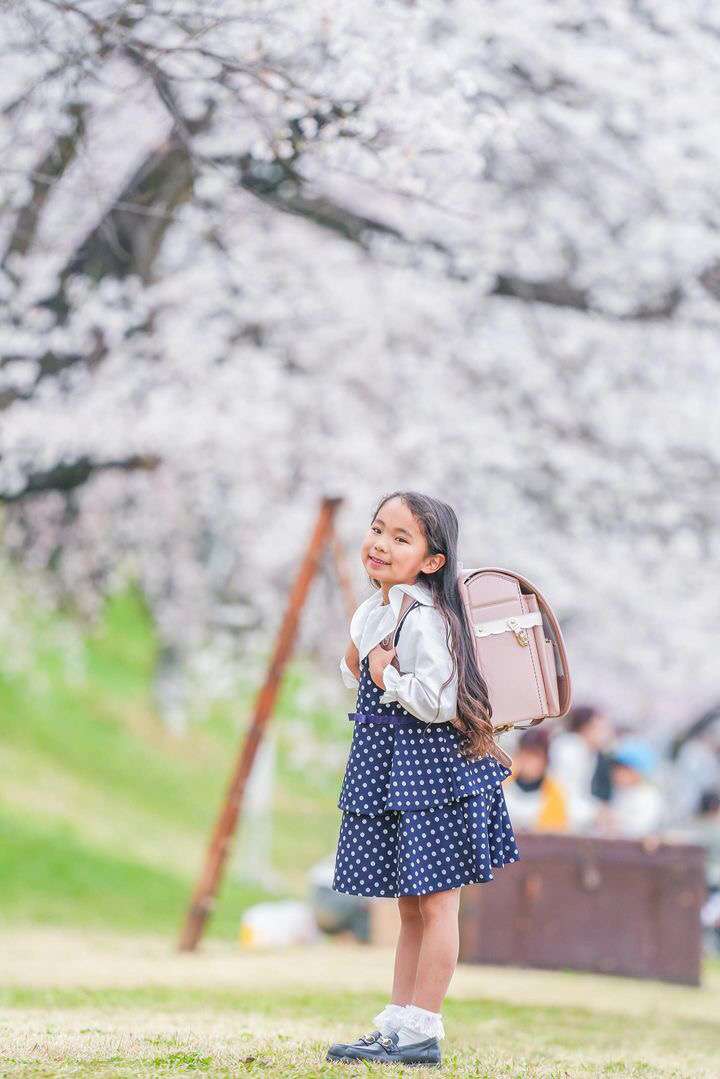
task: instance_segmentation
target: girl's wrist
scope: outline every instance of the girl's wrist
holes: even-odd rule
[[[387,690],[388,688],[385,678],[386,673],[389,668],[393,668],[399,672],[399,666],[397,661],[397,657],[393,657],[393,658],[383,669],[381,673],[381,678],[383,685],[382,689]]]

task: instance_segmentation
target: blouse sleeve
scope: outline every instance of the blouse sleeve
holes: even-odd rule
[[[341,658],[339,666],[341,675],[344,685],[348,688],[354,688],[359,686],[359,681],[353,674],[349,668],[344,656],[344,654]]]
[[[367,615],[372,597],[369,597],[357,607],[351,619],[349,630],[350,638],[357,647],[361,639],[362,631]],[[359,681],[349,668],[344,656],[340,658],[339,667],[342,680],[344,684],[347,688],[355,688],[359,687]]]
[[[442,691],[441,687],[452,673],[453,659],[445,639],[445,621],[435,608],[423,605],[404,621],[401,641],[403,656],[408,655],[410,670],[404,674],[400,672],[390,663],[383,669],[383,679],[386,689],[380,698],[382,704],[397,701],[408,711],[423,721],[440,723],[455,719],[457,702],[457,671]]]

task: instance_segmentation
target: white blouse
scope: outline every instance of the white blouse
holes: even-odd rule
[[[422,582],[413,584],[399,583],[389,587],[387,604],[382,604],[382,590],[378,589],[357,608],[351,620],[350,636],[357,648],[360,661],[395,628],[401,607],[403,591],[420,601],[421,606],[414,609],[404,620],[395,652],[401,671],[390,663],[383,669],[383,679],[386,689],[379,699],[381,703],[399,702],[406,710],[424,722],[444,722],[455,719],[458,687],[457,672],[440,694],[440,688],[452,673],[453,659],[446,643],[446,625],[443,617],[434,605],[430,588]],[[350,689],[360,684],[349,668],[343,655],[340,661],[340,671],[345,685]]]

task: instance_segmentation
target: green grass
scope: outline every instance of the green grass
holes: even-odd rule
[[[367,1027],[367,1021],[385,1002],[379,993],[222,990],[207,987],[200,990],[157,988],[126,990],[11,990],[0,994],[0,1035],[16,1015],[32,1027],[47,1015],[48,1027],[35,1048],[54,1045],[54,1070],[43,1071],[43,1060],[28,1061],[21,1049],[0,1051],[4,1075],[94,1076],[98,1075],[161,1076],[185,1073],[212,1076],[259,1074],[276,1077],[388,1074],[388,1069],[378,1065],[325,1063],[328,1041],[350,1037],[350,1031]],[[709,1020],[645,1016],[639,1022],[619,1013],[594,1011],[591,999],[581,1006],[545,1007],[485,998],[446,1001],[443,1012],[447,1036],[442,1044],[445,1075],[468,1076],[613,1076],[651,1077],[712,1076],[720,1046],[717,1023]],[[153,1030],[133,1037],[124,1052],[94,1055],[93,1045],[112,1045],[113,1033],[121,1044],[125,1030],[133,1025],[132,1014],[157,1017]],[[173,1016],[181,1017],[183,1031],[173,1031]],[[392,1075],[415,1074],[414,1070],[390,1069]],[[80,1026],[72,1017],[75,1013],[82,1017]]]
[[[100,928],[109,926],[142,931],[172,931],[178,927],[187,905],[189,893],[187,877],[161,870],[83,843],[74,829],[64,823],[32,822],[2,810],[0,814],[0,871],[3,921],[55,925],[64,924]],[[262,889],[229,881],[211,927],[213,934],[231,935],[237,931],[238,912],[245,906],[264,897]]]
[[[0,869],[1,916],[4,922],[105,926],[110,928],[177,932],[246,725],[256,686],[240,677],[234,699],[215,702],[194,718],[188,734],[179,738],[164,728],[153,702],[152,681],[159,643],[139,590],[131,586],[110,598],[96,626],[84,629],[73,611],[56,614],[41,611],[1,565],[0,602],[11,612],[4,630],[14,638],[4,642],[0,625]],[[302,896],[307,868],[334,848],[340,819],[336,801],[340,778],[338,769],[312,769],[312,776],[291,764],[292,723],[302,722],[315,739],[334,725],[337,738],[346,735],[336,716],[298,705],[312,673],[299,664],[290,666],[273,720],[279,739],[271,860],[281,882],[272,897]],[[232,860],[208,931],[225,936],[236,933],[243,908],[271,894],[243,876]],[[12,657],[21,641],[21,663]]]

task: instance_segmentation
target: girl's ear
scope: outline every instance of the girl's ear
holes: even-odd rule
[[[438,571],[446,563],[446,558],[443,554],[439,553],[428,557],[423,566],[423,572],[430,573]]]

